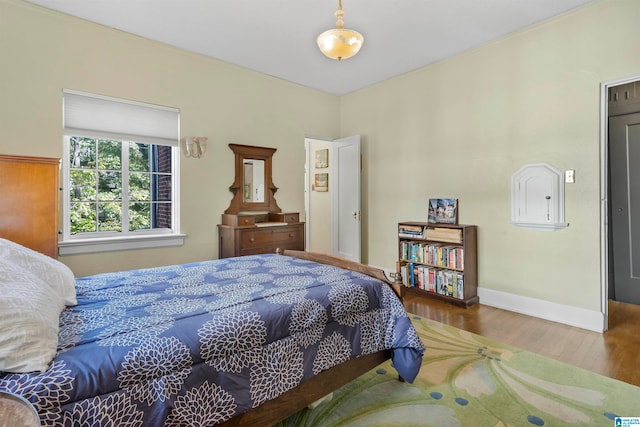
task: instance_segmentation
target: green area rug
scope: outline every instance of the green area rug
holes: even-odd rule
[[[326,427],[349,426],[477,426],[615,426],[614,417],[640,417],[640,388],[473,334],[465,331],[416,316],[410,315],[419,335],[427,348],[419,376],[413,384],[399,382],[395,371],[389,362],[385,363],[335,392],[332,399],[324,402],[312,410],[306,409],[279,423],[279,427],[292,426]]]

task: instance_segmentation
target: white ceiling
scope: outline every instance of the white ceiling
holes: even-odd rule
[[[342,95],[435,62],[486,43],[523,28],[593,2],[587,0],[343,0],[345,27],[359,31],[365,39],[362,49],[355,57],[338,62],[322,56],[316,45],[316,35],[335,26],[335,12],[338,0],[27,0],[32,3],[218,59],[332,94]]]

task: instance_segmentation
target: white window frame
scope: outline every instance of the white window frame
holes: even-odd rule
[[[70,219],[70,208],[71,204],[70,189],[70,166],[69,149],[71,136],[106,139],[106,136],[98,132],[94,133],[90,131],[80,130],[71,134],[67,129],[63,138],[62,183],[63,214],[62,219],[63,223],[61,239],[58,244],[60,256],[113,251],[176,246],[183,246],[185,235],[180,233],[180,163],[180,149],[178,145],[171,145],[172,167],[172,225],[171,229],[159,229],[113,232],[103,232],[71,234]],[[117,135],[113,135],[110,139],[126,142],[137,142],[155,144],[163,143],[161,141],[139,141],[139,138],[128,138]],[[71,91],[64,91],[66,93],[86,95],[90,97],[112,101],[117,99]],[[127,167],[128,159],[123,159],[122,168]],[[123,191],[126,191],[126,185],[123,181]],[[123,221],[127,218],[123,217]]]

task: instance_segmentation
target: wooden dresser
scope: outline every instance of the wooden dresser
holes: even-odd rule
[[[276,249],[287,249],[304,250],[304,222],[299,222],[299,213],[268,213],[243,212],[236,214],[222,214],[222,224],[218,225],[219,239],[219,258],[223,258],[264,253],[275,253]]]
[[[218,258],[224,258],[265,253],[275,253],[276,249],[304,250],[305,240],[305,229],[298,212],[282,212],[277,203],[274,196],[278,188],[272,182],[272,157],[276,150],[275,148],[228,144],[235,156],[235,171],[234,182],[228,189],[234,194],[229,207],[222,215],[222,222],[218,225],[219,243]]]
[[[58,231],[58,199],[59,159],[39,157],[0,155],[0,183],[2,187],[0,194],[0,236],[7,239],[38,251],[56,259],[58,251],[57,243]]]

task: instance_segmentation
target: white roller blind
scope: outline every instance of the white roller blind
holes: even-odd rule
[[[63,90],[63,112],[64,134],[68,136],[82,136],[128,140],[135,142],[179,146],[179,109],[155,105],[68,90]]]

